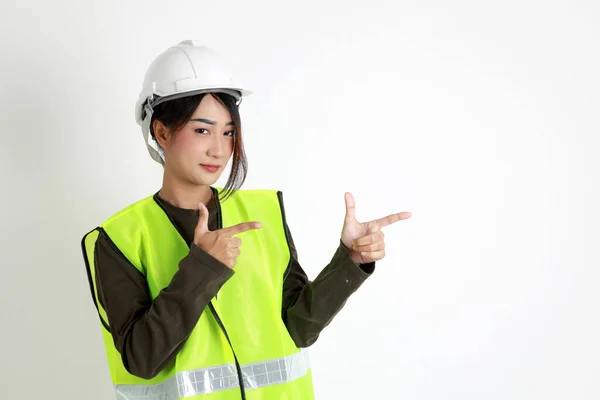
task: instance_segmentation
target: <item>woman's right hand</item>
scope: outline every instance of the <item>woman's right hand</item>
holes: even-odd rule
[[[252,229],[257,229],[261,227],[260,222],[244,222],[233,226],[212,231],[208,229],[209,212],[204,204],[200,202],[199,206],[200,216],[194,234],[194,243],[215,258],[233,270],[236,264],[237,257],[240,253],[241,239],[232,236]]]

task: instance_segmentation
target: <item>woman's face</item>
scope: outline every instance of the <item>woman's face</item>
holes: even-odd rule
[[[197,185],[213,185],[220,176],[228,162],[233,152],[235,128],[234,123],[227,109],[212,95],[207,94],[202,99],[189,121],[165,143],[160,143],[164,150],[165,160],[165,168],[171,176],[175,176],[180,180]]]

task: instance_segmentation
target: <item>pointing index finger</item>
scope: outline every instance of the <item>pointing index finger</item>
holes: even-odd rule
[[[381,228],[388,225],[392,224],[401,220],[407,219],[411,217],[413,213],[407,212],[402,212],[400,213],[392,214],[385,217],[379,219],[375,221],[378,225]]]
[[[245,222],[226,228],[222,229],[228,234],[233,235],[241,233],[250,230],[255,229],[259,229],[262,225],[258,222]]]

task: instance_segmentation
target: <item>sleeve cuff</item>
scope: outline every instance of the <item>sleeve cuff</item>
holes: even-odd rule
[[[375,262],[364,264],[356,264],[352,258],[349,251],[340,239],[339,245],[335,255],[334,254],[334,259],[339,261],[341,265],[347,268],[355,271],[357,275],[362,276],[364,280],[369,277],[374,271],[375,267]]]
[[[204,250],[195,244],[192,244],[190,251],[190,255],[198,262],[204,266],[210,269],[214,272],[219,275],[233,275],[234,271],[221,262]]]

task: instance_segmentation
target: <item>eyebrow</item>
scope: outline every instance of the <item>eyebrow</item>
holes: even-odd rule
[[[194,119],[190,119],[190,121],[194,121],[201,122],[211,125],[215,125],[216,123],[217,122],[208,119],[200,118],[196,118]],[[235,125],[233,121],[230,121],[225,125],[229,126],[233,126]]]

